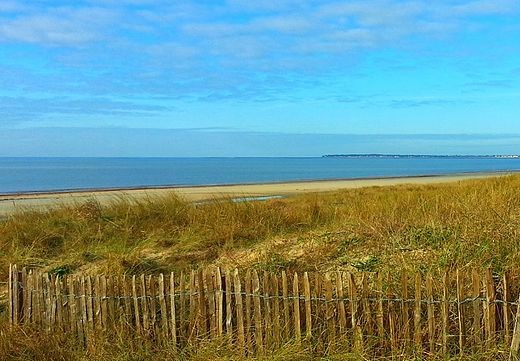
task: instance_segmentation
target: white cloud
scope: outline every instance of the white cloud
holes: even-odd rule
[[[45,45],[62,45],[66,46],[79,45],[99,40],[105,37],[107,33],[107,27],[117,19],[117,14],[113,11],[108,9],[95,7],[83,8],[60,7],[41,11],[32,11],[12,18],[2,19],[0,23],[0,40],[8,41],[34,43]]]

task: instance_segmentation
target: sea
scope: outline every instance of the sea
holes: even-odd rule
[[[520,170],[520,159],[516,158],[402,157],[330,157],[252,158],[41,158],[0,158],[0,194],[35,192],[152,187],[213,185],[318,180],[418,176],[453,174],[481,172],[503,172]]]

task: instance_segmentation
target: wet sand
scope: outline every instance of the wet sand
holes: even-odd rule
[[[102,203],[106,203],[114,200],[121,196],[134,198],[155,197],[174,192],[190,201],[201,201],[224,197],[243,197],[286,196],[294,194],[310,192],[320,192],[376,186],[389,186],[407,184],[432,184],[452,182],[470,179],[486,178],[506,175],[512,173],[471,173],[465,174],[386,178],[327,180],[256,184],[217,185],[213,186],[142,188],[136,189],[97,190],[41,193],[31,193],[8,195],[0,195],[0,216],[5,216],[18,210],[32,208],[43,209],[62,204],[80,203],[93,198]]]

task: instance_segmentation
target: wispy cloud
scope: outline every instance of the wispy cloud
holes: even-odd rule
[[[307,1],[285,0],[170,1],[164,0],[82,0],[71,2],[45,0],[33,1],[1,0],[0,5],[0,47],[7,49],[23,48],[16,62],[6,49],[4,58],[0,51],[0,87],[6,97],[0,98],[0,111],[5,118],[42,117],[41,115],[83,113],[132,115],[144,112],[167,112],[167,109],[148,109],[142,104],[111,104],[98,98],[122,97],[137,98],[141,97],[210,102],[219,100],[259,102],[318,98],[307,94],[318,88],[325,89],[319,97],[344,104],[369,104],[366,94],[388,90],[366,89],[363,82],[353,82],[364,58],[373,63],[379,55],[388,63],[376,65],[391,75],[415,71],[416,64],[395,65],[382,56],[385,52],[400,51],[426,59],[423,69],[432,68],[443,58],[472,57],[475,53],[475,46],[460,40],[466,36],[486,34],[491,26],[495,32],[511,25],[520,13],[518,0],[464,0],[450,1],[398,0]],[[399,98],[394,92],[371,104],[395,108],[437,106],[453,104],[441,97],[433,96],[429,99],[411,100],[408,93]],[[496,75],[497,80],[488,80],[481,76],[459,80],[460,87],[487,89],[506,87],[509,83]],[[97,98],[97,104],[74,103],[73,96]],[[340,77],[344,83],[331,90],[327,84]],[[40,100],[46,92],[53,101]],[[395,88],[401,82],[397,77],[393,80]],[[352,92],[338,95],[342,88]],[[21,105],[13,104],[16,97]],[[27,108],[35,109],[29,115]]]
[[[33,43],[45,45],[61,45],[74,46],[101,40],[108,35],[107,28],[118,19],[117,15],[112,11],[107,9],[95,7],[80,8],[62,7],[40,11],[36,10],[21,14],[9,19],[3,19],[0,23],[0,40]]]

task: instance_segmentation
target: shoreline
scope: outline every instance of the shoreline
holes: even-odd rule
[[[378,186],[382,187],[409,184],[430,184],[456,182],[463,180],[496,177],[520,173],[519,171],[499,171],[497,172],[476,172],[393,177],[311,180],[284,182],[213,185],[177,186],[137,187],[133,188],[97,189],[45,192],[37,192],[6,194],[0,194],[0,216],[6,216],[19,210],[32,209],[44,209],[62,204],[71,204],[80,203],[93,198],[102,203],[109,203],[121,197],[140,198],[149,198],[158,197],[173,192],[190,201],[197,202],[217,198],[281,196],[287,196],[301,193],[333,191],[343,189],[349,189]]]
[[[342,182],[353,181],[395,180],[408,179],[432,178],[455,177],[465,177],[496,176],[520,173],[520,170],[508,170],[504,171],[482,172],[464,172],[450,173],[391,176],[361,177],[345,178],[307,179],[300,179],[285,181],[252,182],[240,183],[225,183],[190,185],[177,184],[165,185],[136,186],[120,187],[92,188],[86,188],[56,189],[37,191],[29,191],[0,193],[0,201],[29,197],[49,196],[58,195],[89,193],[122,192],[132,191],[161,190],[172,190],[190,188],[208,188],[231,187],[241,187],[267,185],[280,185],[302,183]]]

